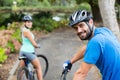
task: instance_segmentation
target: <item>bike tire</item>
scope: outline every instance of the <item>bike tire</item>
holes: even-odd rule
[[[35,80],[34,74],[32,72],[30,73],[26,67],[22,68],[19,68],[17,76],[17,80],[29,80],[27,79],[31,80]]]
[[[44,60],[45,63],[43,64],[45,64],[44,68],[45,68],[43,72],[42,70],[43,74],[43,79],[45,77],[48,71],[49,65],[48,61],[46,57],[47,56],[41,55],[43,54],[38,54],[37,56],[39,60],[40,57],[43,61]],[[42,63],[41,66],[43,66]]]
[[[22,68],[19,68],[17,74],[17,80],[27,80],[28,78],[28,71],[26,67]]]

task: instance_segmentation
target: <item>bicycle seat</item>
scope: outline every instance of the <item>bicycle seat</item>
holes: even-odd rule
[[[28,58],[24,56],[21,57],[19,57],[19,60],[26,60]]]

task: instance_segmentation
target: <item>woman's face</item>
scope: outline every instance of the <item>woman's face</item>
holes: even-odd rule
[[[25,26],[29,27],[27,28],[32,28],[32,21],[26,21],[25,24]]]

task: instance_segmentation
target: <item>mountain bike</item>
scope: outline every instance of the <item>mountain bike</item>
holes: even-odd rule
[[[67,75],[68,71],[68,69],[64,69],[62,72],[60,79],[61,80],[66,80]]]
[[[25,64],[25,67],[19,68],[17,74],[17,80],[37,80],[37,74],[35,69],[31,63],[27,58],[23,56],[24,57],[20,57],[19,60],[24,60]],[[42,70],[43,74],[43,79],[46,75],[48,70],[49,64],[47,59],[44,55],[40,54],[37,55],[37,56],[41,63]]]

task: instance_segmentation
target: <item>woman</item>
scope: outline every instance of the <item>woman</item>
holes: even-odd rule
[[[29,30],[32,28],[32,17],[28,15],[25,15],[22,20],[23,20],[24,24],[23,28],[22,29],[22,46],[20,50],[20,56],[24,56],[28,58],[34,66],[36,68],[37,72],[37,74],[38,80],[43,80],[42,76],[42,72],[40,63],[36,55],[35,54],[35,48],[39,48],[40,46],[35,42],[33,33]],[[24,62],[22,59],[20,62],[20,66],[22,67],[25,66]]]

